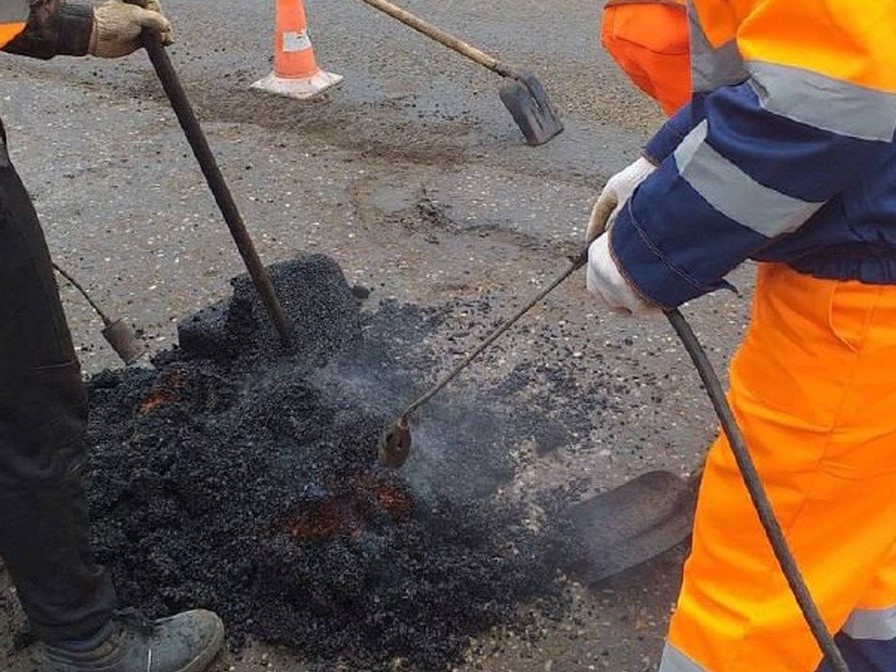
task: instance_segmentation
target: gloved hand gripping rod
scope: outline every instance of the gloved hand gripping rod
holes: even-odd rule
[[[256,288],[276,328],[282,343],[286,348],[293,345],[293,328],[283,311],[267,272],[260,259],[240,213],[174,68],[158,37],[145,29],[140,37],[162,85],[224,218]]]
[[[687,321],[678,309],[663,311],[692,360],[710,399],[730,445],[740,472],[769,543],[810,630],[835,672],[849,672],[849,668],[826,625],[807,587],[782,531],[718,377],[702,346]],[[572,261],[570,267],[491,333],[480,345],[423,395],[410,404],[405,411],[387,432],[380,447],[380,459],[386,467],[396,468],[402,466],[409,455],[411,445],[410,416],[465,369],[486,349],[528,312],[588,261],[588,244]]]

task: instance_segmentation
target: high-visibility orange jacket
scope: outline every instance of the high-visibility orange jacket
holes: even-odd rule
[[[645,148],[660,168],[641,184],[610,230],[611,249],[623,271],[645,296],[671,307],[722,285],[725,273],[748,257],[777,263],[760,263],[750,327],[731,367],[729,399],[785,535],[827,627],[834,633],[852,672],[893,672],[896,653],[896,390],[892,374],[896,342],[896,0],[690,0],[693,100],[664,127]],[[724,435],[709,452],[697,507],[692,547],[660,672],[829,672],[770,550]]]
[[[611,230],[611,249],[628,277],[644,296],[664,306],[674,306],[724,285],[723,277],[747,258],[781,262],[814,277],[896,285],[896,45],[896,0],[877,0],[859,5],[848,0],[690,0],[693,99],[650,142],[645,150],[661,167],[641,185]]]
[[[82,56],[87,53],[93,24],[93,9],[89,6],[69,3],[64,0],[0,0],[0,50],[45,59],[58,55]]]

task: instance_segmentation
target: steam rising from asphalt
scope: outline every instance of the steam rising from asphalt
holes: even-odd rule
[[[469,638],[498,623],[512,623],[522,603],[561,604],[563,591],[557,575],[573,551],[559,514],[567,500],[565,492],[548,492],[535,496],[550,525],[532,528],[530,504],[502,494],[518,466],[512,454],[530,431],[489,389],[451,389],[432,402],[414,420],[415,451],[404,470],[395,473],[377,464],[380,435],[434,371],[433,355],[422,345],[438,324],[438,315],[412,306],[382,303],[377,311],[363,316],[336,263],[315,255],[272,267],[271,277],[298,334],[299,350],[284,357],[247,279],[237,280],[233,299],[206,309],[180,327],[180,347],[156,358],[157,371],[133,370],[99,375],[91,385],[94,488],[90,492],[98,555],[113,573],[123,600],[158,615],[193,606],[211,607],[223,615],[235,647],[250,636],[294,648],[323,671],[347,658],[362,669],[387,670],[396,656],[406,659],[411,670],[447,670],[461,658]]]

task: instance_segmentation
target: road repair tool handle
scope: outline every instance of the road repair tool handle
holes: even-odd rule
[[[110,318],[93,299],[85,289],[71,274],[61,267],[55,262],[51,262],[54,269],[83,296],[93,310],[101,319],[106,327],[110,325],[114,322]]]
[[[408,406],[400,418],[406,423],[411,415],[420,407],[425,404],[470,365],[484,351],[517,322],[566,280],[575,272],[586,264],[588,260],[588,247],[586,246],[577,256],[572,258],[570,267],[555,279],[512,316],[490,333],[479,346],[459,363],[435,385]]]
[[[294,341],[292,326],[283,311],[269,276],[260,259],[240,213],[189,101],[165,49],[156,35],[144,29],[141,37],[145,48],[217,203],[257,290],[277,330],[284,347],[290,348]]]
[[[504,80],[498,89],[499,97],[530,146],[539,146],[548,142],[564,130],[564,126],[544,87],[534,74],[523,69],[515,69],[454,36],[386,0],[362,0],[367,4],[445,46],[500,75]]]
[[[452,49],[472,60],[504,77],[516,77],[517,73],[509,66],[503,63],[494,57],[467,43],[413,14],[385,0],[361,0],[367,4],[389,15],[408,26]]]
[[[849,672],[849,668],[822,618],[797,565],[775,515],[756,468],[718,377],[698,339],[687,321],[677,309],[666,311],[666,315],[692,360],[705,387],[730,445],[739,469],[763,528],[784,575],[810,629],[825,656],[836,672]]]

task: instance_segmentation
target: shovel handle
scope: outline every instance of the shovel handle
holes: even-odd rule
[[[516,77],[514,71],[508,66],[492,56],[402,8],[386,0],[361,0],[376,9],[383,12],[410,27],[481,65],[504,77]]]
[[[172,63],[158,36],[145,29],[140,37],[164,90],[183,130],[241,255],[252,280],[276,328],[283,346],[288,348],[293,345],[294,339],[292,327],[281,306],[268,274],[261,261],[242,217],[211,150],[204,133],[182,86]]]

